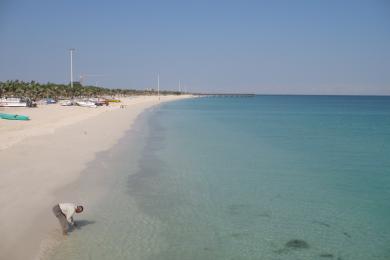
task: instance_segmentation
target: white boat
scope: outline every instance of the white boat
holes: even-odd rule
[[[79,106],[86,107],[95,108],[97,107],[95,103],[90,101],[76,101],[76,104]]]
[[[19,98],[4,98],[0,99],[0,107],[27,107],[27,102],[21,101],[21,99]]]
[[[89,98],[88,101],[93,102],[95,105],[100,106],[104,105],[108,105],[110,103],[106,100],[108,99],[102,98]]]
[[[70,100],[63,100],[59,101],[59,104],[62,106],[72,106],[73,104],[74,103]]]

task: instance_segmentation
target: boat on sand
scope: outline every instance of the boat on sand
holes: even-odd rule
[[[73,104],[74,102],[70,100],[63,100],[59,101],[59,104],[62,106],[73,106]]]
[[[0,107],[27,107],[27,102],[21,101],[21,99],[19,98],[1,98],[0,101]]]
[[[0,119],[13,120],[19,120],[26,121],[31,119],[27,116],[14,114],[10,114],[0,113]]]
[[[95,108],[97,107],[95,103],[90,101],[76,101],[76,104],[79,106],[86,107]]]

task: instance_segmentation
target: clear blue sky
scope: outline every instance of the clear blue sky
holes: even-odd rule
[[[0,0],[0,81],[11,79],[45,82],[68,83],[70,75],[68,47],[76,48],[74,59],[74,74],[76,79],[81,74],[102,74],[106,76],[86,78],[86,83],[93,84],[97,81],[103,86],[141,89],[156,86],[156,73],[160,72],[162,89],[177,89],[179,79],[192,91],[229,92],[332,94],[390,94],[390,1],[384,0],[358,1],[327,0],[287,1],[211,1],[196,0],[192,1],[82,1]]]

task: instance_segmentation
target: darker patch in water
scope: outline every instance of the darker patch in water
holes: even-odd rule
[[[239,233],[233,233],[230,235],[234,238],[238,238],[242,235]]]
[[[246,232],[240,232],[236,233],[232,233],[231,236],[236,239],[240,239],[244,237],[250,235]]]
[[[320,225],[326,227],[330,228],[330,224],[326,223],[326,222],[314,220],[312,223]]]
[[[256,216],[264,218],[271,218],[271,214],[267,212],[263,212],[265,213],[258,213]]]
[[[349,238],[352,238],[350,234],[347,232],[343,232],[344,235]]]
[[[289,241],[284,245],[284,248],[277,250],[274,251],[275,253],[280,254],[286,253],[292,250],[295,250],[306,249],[310,248],[309,244],[306,241],[298,239],[294,239]]]
[[[328,253],[325,253],[318,255],[323,258],[332,258],[335,256],[332,254]]]
[[[285,248],[296,249],[308,249],[310,247],[308,243],[306,241],[297,239],[294,239],[289,241],[285,244]]]
[[[204,247],[203,250],[206,251],[212,251],[212,248],[208,247]]]

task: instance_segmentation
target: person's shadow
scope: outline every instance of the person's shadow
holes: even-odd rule
[[[77,230],[81,230],[84,227],[91,224],[93,224],[97,221],[83,220],[76,220],[78,221],[74,221],[76,225],[76,226],[70,228],[69,232],[72,232],[77,229]]]

